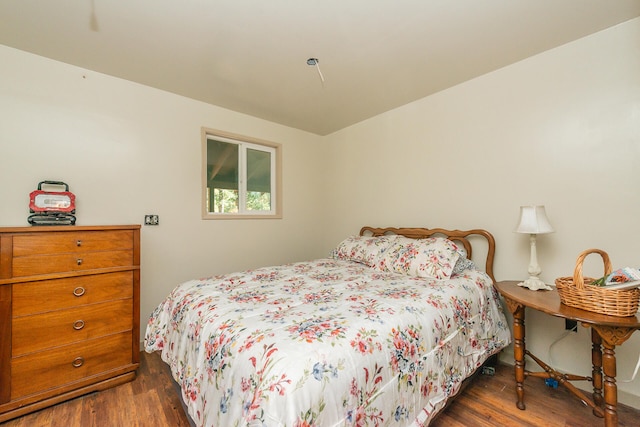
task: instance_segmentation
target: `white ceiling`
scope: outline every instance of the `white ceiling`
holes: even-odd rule
[[[552,48],[639,16],[640,0],[46,0],[1,0],[0,5],[0,43],[12,47],[99,72],[118,77],[321,135],[325,135],[378,114]],[[325,80],[323,84],[316,68],[306,64],[309,57],[315,57]]]

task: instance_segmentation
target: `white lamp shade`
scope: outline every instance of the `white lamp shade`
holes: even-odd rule
[[[541,234],[550,233],[554,231],[547,218],[545,208],[542,204],[535,206],[520,206],[520,218],[519,223],[515,231],[519,233],[534,234]]]

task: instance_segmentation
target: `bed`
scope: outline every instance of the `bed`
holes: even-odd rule
[[[485,230],[453,231],[440,229],[363,227],[358,235],[346,237],[326,258],[196,279],[178,285],[151,314],[146,330],[144,347],[147,352],[158,352],[169,366],[191,420],[198,426],[279,426],[286,427],[337,426],[426,426],[441,411],[462,385],[483,363],[510,343],[510,333],[493,284],[494,238]],[[478,239],[484,243],[484,267],[472,256]]]

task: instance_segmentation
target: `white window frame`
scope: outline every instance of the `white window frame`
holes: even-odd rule
[[[282,149],[281,144],[203,127],[201,132],[202,138],[202,219],[278,219],[282,218],[282,166]],[[239,156],[239,211],[235,213],[224,213],[208,212],[207,205],[208,190],[207,185],[207,143],[209,139],[238,144],[240,149]],[[248,148],[271,153],[271,211],[246,211],[246,197],[247,189],[245,152]]]

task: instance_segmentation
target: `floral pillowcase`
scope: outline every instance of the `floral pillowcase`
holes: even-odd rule
[[[454,276],[462,274],[467,270],[475,270],[478,268],[473,261],[469,259],[466,250],[463,246],[459,246],[458,251],[460,255],[457,261],[451,274],[451,276]]]
[[[439,279],[446,279],[450,277],[460,256],[457,245],[448,239],[440,237],[433,237],[425,239],[413,239],[399,236],[383,254],[376,266],[379,270],[401,273],[417,277],[423,277]]]
[[[396,235],[388,235],[379,237],[361,236],[351,236],[342,241],[333,251],[331,255],[334,258],[358,262],[383,271],[395,272],[417,277],[425,277],[439,279],[447,279],[453,274],[459,274],[467,268],[474,268],[474,264],[466,259],[464,248],[459,248],[454,242],[442,237],[435,237],[424,239],[414,239]]]
[[[373,267],[376,265],[381,255],[398,237],[397,235],[389,235],[387,236],[374,237],[370,236],[351,236],[342,241],[332,252],[331,257],[338,259],[348,260],[361,263]]]

